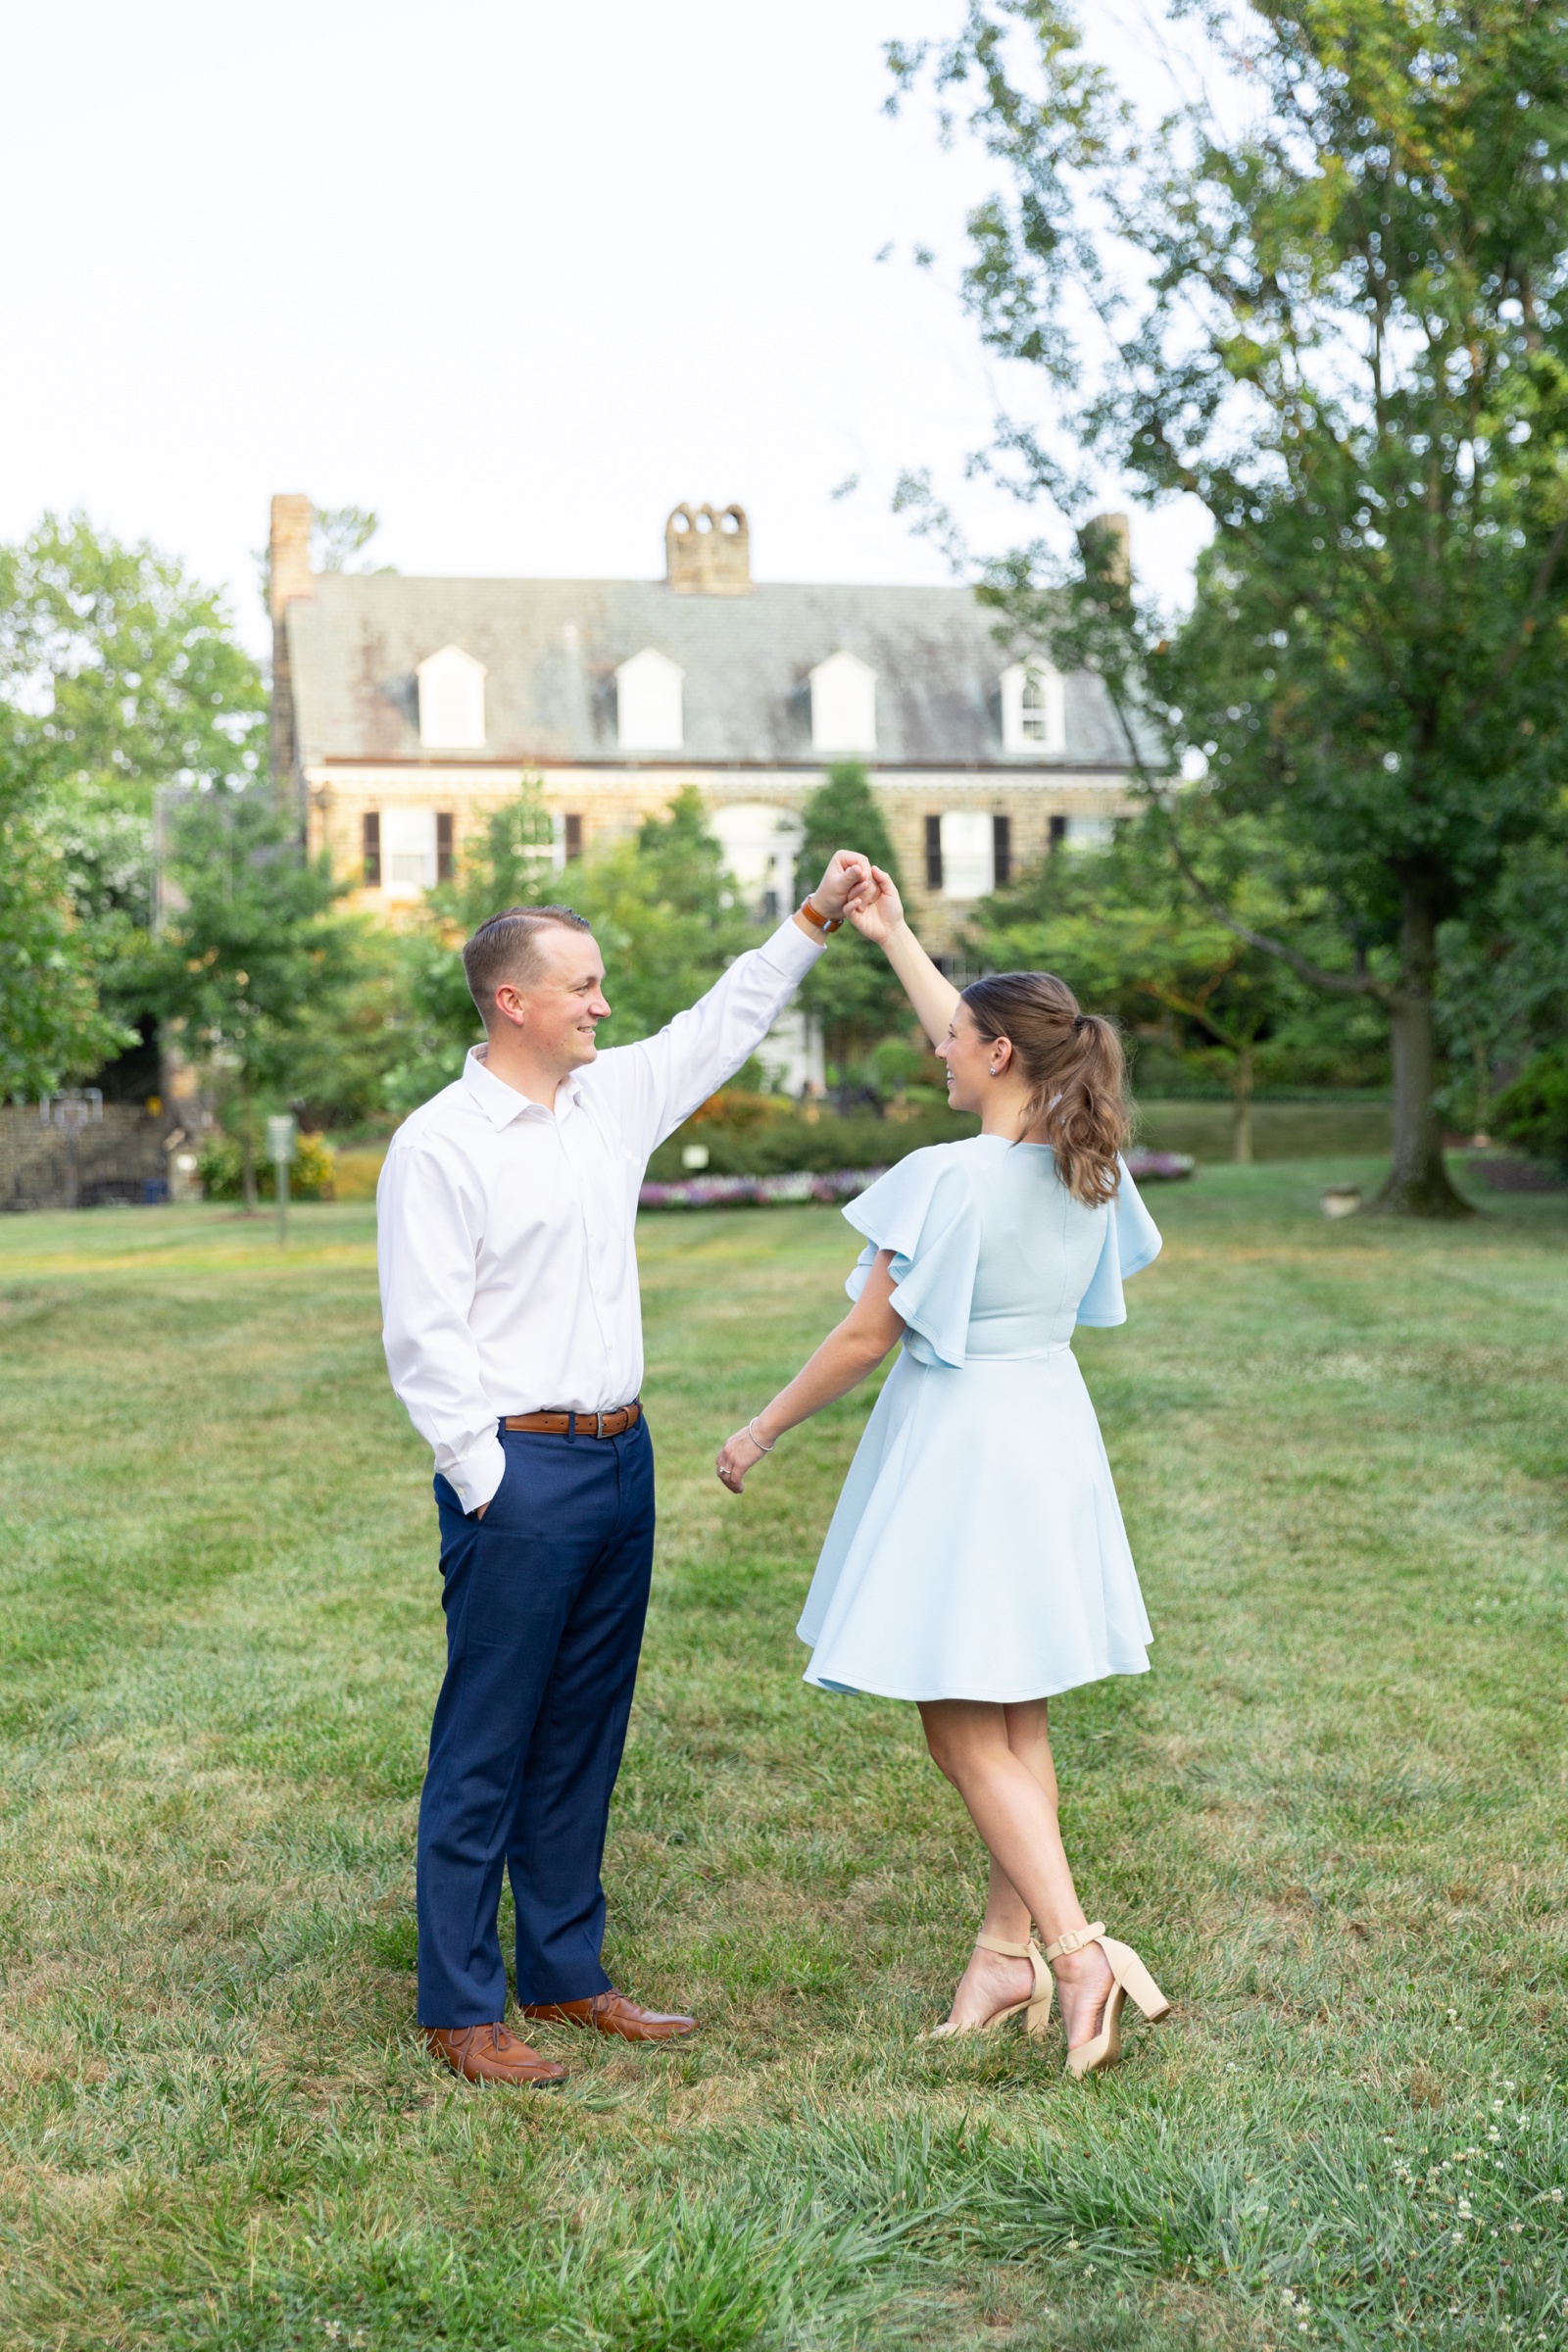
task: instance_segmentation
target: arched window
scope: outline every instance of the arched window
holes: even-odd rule
[[[1065,750],[1064,696],[1062,676],[1047,662],[1038,659],[1009,666],[1001,677],[1004,751],[1007,753],[1059,753]]]
[[[805,827],[801,818],[780,806],[759,803],[728,803],[710,808],[709,823],[720,846],[725,867],[747,908],[760,920],[778,920],[794,902],[795,862]]]
[[[876,752],[876,672],[847,650],[834,653],[810,671],[812,750],[821,756]]]
[[[643,752],[678,751],[683,745],[683,669],[657,649],[647,648],[627,660],[615,670],[617,737],[620,750]]]
[[[420,748],[430,750],[482,750],[485,744],[484,664],[452,644],[418,663],[417,673]]]

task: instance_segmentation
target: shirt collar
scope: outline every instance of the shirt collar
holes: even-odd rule
[[[536,1119],[547,1119],[580,1103],[582,1091],[576,1074],[568,1075],[558,1090],[554,1115],[549,1107],[531,1101],[489,1071],[485,1064],[486,1047],[479,1044],[468,1051],[462,1073],[462,1084],[484,1112],[495,1130],[499,1131],[520,1116],[529,1115]]]

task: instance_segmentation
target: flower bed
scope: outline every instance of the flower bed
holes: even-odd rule
[[[712,1175],[697,1176],[678,1182],[645,1182],[640,1191],[641,1208],[702,1208],[717,1206],[813,1201],[832,1203],[852,1200],[887,1171],[884,1167],[824,1172],[792,1172],[765,1176]]]
[[[1126,1155],[1128,1169],[1136,1182],[1142,1184],[1151,1181],[1170,1181],[1188,1179],[1195,1173],[1197,1162],[1193,1156],[1184,1153],[1135,1150]]]
[[[855,1198],[887,1171],[883,1166],[823,1172],[793,1172],[763,1176],[703,1175],[672,1182],[645,1181],[639,1196],[640,1207],[649,1209],[778,1204],[812,1201],[835,1204]],[[1192,1177],[1196,1162],[1184,1154],[1134,1152],[1128,1155],[1128,1167],[1136,1182],[1174,1180]]]

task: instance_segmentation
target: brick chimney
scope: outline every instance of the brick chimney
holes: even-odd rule
[[[1081,535],[1081,540],[1092,533],[1102,540],[1108,539],[1114,544],[1102,555],[1109,580],[1118,586],[1130,586],[1132,577],[1130,547],[1130,521],[1126,513],[1105,513],[1092,516]]]
[[[280,792],[285,790],[299,765],[299,747],[296,739],[294,702],[285,616],[289,603],[316,596],[316,580],[309,564],[315,508],[305,494],[279,494],[271,500],[270,542],[270,606],[273,628],[273,645],[270,754],[274,782]]]
[[[744,510],[737,504],[718,512],[707,505],[697,508],[684,503],[674,508],[665,524],[666,582],[676,594],[746,595],[752,593],[749,552],[749,526]]]

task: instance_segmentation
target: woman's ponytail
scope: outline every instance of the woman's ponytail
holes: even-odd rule
[[[1054,1155],[1061,1180],[1075,1199],[1096,1206],[1114,1197],[1120,1183],[1117,1156],[1130,1135],[1131,1121],[1125,1091],[1125,1058],[1116,1026],[1103,1016],[1082,1012],[1070,988],[1054,974],[1008,972],[973,982],[961,995],[980,1032],[988,1040],[1007,1037],[1030,1087],[1029,1125],[1044,1123],[1045,1139]]]

